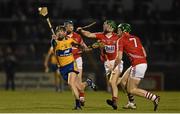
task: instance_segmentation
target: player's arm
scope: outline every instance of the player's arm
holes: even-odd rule
[[[52,48],[51,46],[46,56],[45,57],[44,66],[45,68],[45,72],[49,72],[47,71],[49,70],[48,63],[53,50],[53,46]]]
[[[80,49],[82,51],[79,51],[79,53],[83,53],[83,51],[89,51],[93,50],[88,47],[87,46],[84,42],[81,41],[80,43],[71,38],[70,37],[70,41],[73,47],[76,47]]]
[[[55,41],[59,38],[55,35],[52,35],[51,44],[52,47],[56,47],[57,46],[57,42]]]
[[[91,33],[91,32],[83,30],[82,27],[78,27],[77,30],[78,31],[83,35],[86,37],[91,38],[96,38],[96,37],[95,33]]]

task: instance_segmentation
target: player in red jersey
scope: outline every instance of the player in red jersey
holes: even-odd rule
[[[122,57],[123,52],[125,52],[129,58],[131,63],[131,66],[126,72],[122,78],[121,82],[120,82],[124,89],[125,87],[127,92],[128,93],[134,95],[140,96],[148,99],[154,102],[154,111],[156,111],[158,106],[158,103],[160,99],[160,97],[152,93],[142,89],[138,88],[138,86],[140,82],[144,77],[147,67],[146,53],[144,48],[139,38],[136,36],[129,34],[131,27],[130,25],[126,23],[123,23],[118,26],[118,35],[121,37],[119,41],[118,42],[119,50],[118,55],[115,62],[115,66],[112,68],[115,69],[116,65],[118,65],[119,64]]]
[[[67,32],[67,36],[74,39],[74,40],[80,44],[81,44],[82,47],[83,45],[84,50],[86,47],[86,49],[88,48],[86,44],[84,42],[80,35],[78,33],[74,32],[74,26],[72,21],[68,20],[64,22],[64,26],[66,27]],[[81,83],[82,81],[82,73],[83,67],[82,56],[81,58],[82,51],[79,47],[73,46],[73,50],[72,51],[74,58],[76,61],[78,68],[80,79]]]
[[[84,46],[81,48],[76,46],[73,46],[72,49],[72,53],[77,64],[77,69],[78,67],[79,75],[78,73],[80,84],[82,81],[82,75],[83,67],[83,63],[81,55],[82,53],[82,49],[83,47],[83,49],[88,50],[88,49],[87,45],[86,45],[81,37],[78,33],[74,32],[74,25],[72,21],[70,20],[66,20],[64,23],[64,25],[67,31],[67,35],[69,38],[73,38],[76,42],[82,46]],[[80,97],[81,105],[85,106],[84,105],[85,100],[84,96],[84,93],[80,93]]]
[[[116,55],[117,57],[117,49],[119,49],[115,46],[117,46],[117,40],[119,40],[119,38],[114,31],[116,28],[116,24],[115,22],[111,20],[108,20],[104,22],[103,27],[103,32],[97,33],[93,33],[84,30],[80,27],[77,28],[77,31],[81,32],[84,36],[91,38],[96,38],[96,39],[101,41],[104,45],[104,49],[101,49],[101,57],[103,57],[104,61],[104,65],[106,73],[107,73],[111,70],[112,66],[114,66]],[[112,92],[112,101],[114,101],[113,109],[117,109],[117,104],[118,92],[117,81],[119,76],[122,71],[123,68],[121,67],[124,65],[120,64],[119,63],[115,69],[115,73],[112,74],[109,79],[109,82],[111,86]]]

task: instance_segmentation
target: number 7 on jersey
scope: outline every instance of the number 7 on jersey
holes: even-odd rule
[[[134,42],[134,46],[137,47],[137,42],[135,38],[130,38],[129,40]]]

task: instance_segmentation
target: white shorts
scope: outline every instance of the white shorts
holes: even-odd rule
[[[75,60],[77,64],[77,68],[79,69],[83,69],[83,66],[82,57],[79,57]]]
[[[109,72],[109,68],[107,67],[109,63],[110,64],[114,66],[115,60],[110,60],[109,62],[107,61],[104,62],[105,71],[106,73]],[[122,62],[118,65],[117,66],[115,69],[116,71],[118,68],[121,73],[123,70],[123,61],[120,61]]]
[[[147,69],[147,64],[145,63],[141,63],[143,64],[139,64],[133,67],[131,67],[130,75],[131,77],[140,78],[144,78],[145,73]]]

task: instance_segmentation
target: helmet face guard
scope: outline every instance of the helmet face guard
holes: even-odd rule
[[[118,29],[119,27],[122,31],[123,32],[129,32],[127,33],[131,32],[131,25],[127,23],[122,23],[118,25]]]
[[[74,21],[68,20],[67,19],[64,23],[64,26],[67,26],[69,24],[74,25],[73,22]]]

